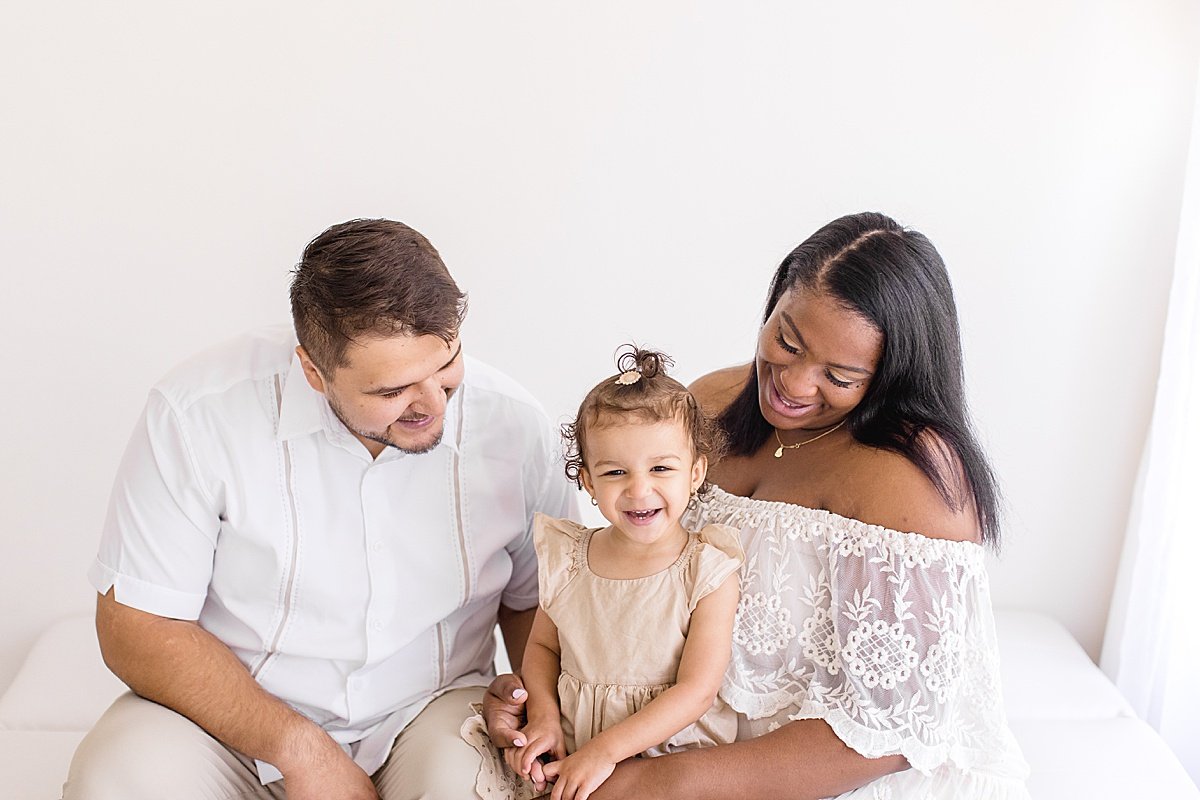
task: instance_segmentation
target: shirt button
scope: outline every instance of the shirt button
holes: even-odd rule
[[[371,548],[373,552],[378,553],[382,552],[384,548],[382,541],[377,539],[372,543]]]
[[[382,630],[384,626],[381,620],[375,619],[377,620],[372,621],[371,626],[372,629],[377,632]]]

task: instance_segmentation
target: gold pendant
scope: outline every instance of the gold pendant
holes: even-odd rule
[[[774,453],[774,457],[778,459],[782,457],[783,452],[784,448],[781,446],[776,449]]]

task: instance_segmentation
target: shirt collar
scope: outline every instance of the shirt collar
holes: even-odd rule
[[[293,354],[290,368],[282,388],[276,441],[282,441],[325,430],[334,436],[353,436],[332,412],[324,395],[310,386],[305,375],[298,354]],[[439,447],[446,446],[457,454],[462,453],[457,438],[466,388],[466,379],[449,400],[445,414],[443,436]],[[406,455],[390,447],[384,454],[392,453],[394,457]]]
[[[283,441],[322,430],[325,426],[325,418],[328,406],[324,396],[309,385],[298,355],[293,353],[290,368],[285,378],[281,392],[277,433],[277,441]]]
[[[439,446],[447,447],[456,454],[462,455],[458,438],[463,405],[467,390],[465,378],[464,381],[449,399],[444,417],[443,437]]]

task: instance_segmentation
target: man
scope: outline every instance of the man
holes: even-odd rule
[[[76,752],[64,794],[65,799],[285,797],[289,800],[347,800],[472,797],[478,761],[457,731],[490,678],[497,618],[512,662],[519,662],[537,598],[536,563],[530,540],[531,515],[574,516],[574,499],[554,464],[555,440],[537,402],[502,374],[464,357],[459,336],[466,301],[428,240],[402,223],[359,219],[326,230],[306,247],[290,288],[294,327],[250,334],[187,362],[154,387],[118,472],[100,549],[88,577],[98,592],[97,629],[105,662],[131,688],[104,715]]]

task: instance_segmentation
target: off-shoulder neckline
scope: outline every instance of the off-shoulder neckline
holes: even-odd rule
[[[707,503],[719,502],[740,511],[749,512],[779,512],[794,517],[822,521],[838,527],[855,536],[877,536],[886,539],[900,539],[922,548],[930,547],[963,556],[972,556],[983,552],[983,546],[977,542],[941,538],[911,531],[901,531],[849,517],[823,509],[818,509],[790,502],[749,497],[734,494],[715,484],[711,484],[711,491]]]

